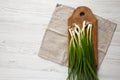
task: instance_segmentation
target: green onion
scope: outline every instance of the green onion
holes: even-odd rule
[[[83,26],[81,30],[78,25],[74,23],[72,27],[72,28],[69,29],[69,32],[71,37],[69,45],[68,54],[69,52],[69,61],[68,72],[68,76],[66,80],[98,80],[97,72],[94,59],[94,49],[92,41],[92,24],[88,23],[87,24],[84,20],[83,22]]]

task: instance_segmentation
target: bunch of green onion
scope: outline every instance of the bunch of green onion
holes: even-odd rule
[[[98,80],[97,72],[95,63],[94,58],[94,49],[92,41],[92,24],[85,21],[83,21],[83,25],[81,30],[80,27],[76,24],[74,23],[72,27],[72,28],[69,29],[69,32],[71,37],[68,51],[69,55],[69,61],[68,72],[68,76],[66,80]]]

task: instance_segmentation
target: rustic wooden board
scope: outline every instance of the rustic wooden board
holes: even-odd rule
[[[81,7],[76,8],[73,12],[71,16],[69,17],[68,21],[68,25],[69,27],[67,28],[71,28],[73,24],[74,23],[75,23],[81,27],[79,28],[82,28],[83,22],[84,21],[86,21],[92,23],[93,27],[92,34],[92,38],[94,49],[94,56],[96,65],[98,65],[98,59],[97,46],[97,22],[96,18],[93,14],[91,10],[87,7],[83,6],[79,6]],[[68,43],[69,45],[70,38],[70,34],[68,31]]]

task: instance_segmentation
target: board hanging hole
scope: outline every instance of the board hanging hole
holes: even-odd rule
[[[80,16],[84,16],[86,14],[84,12],[80,12]]]

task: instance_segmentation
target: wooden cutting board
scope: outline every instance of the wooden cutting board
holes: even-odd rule
[[[71,16],[69,17],[68,22],[68,26],[71,26],[67,28],[71,28],[72,24],[75,23],[81,27],[79,28],[82,28],[83,22],[84,20],[88,22],[92,23],[93,27],[92,34],[92,38],[94,49],[94,55],[96,67],[98,64],[98,55],[97,51],[98,53],[97,48],[97,22],[96,18],[93,14],[91,10],[87,7],[83,6],[76,8],[73,12]],[[70,38],[71,38],[69,32],[68,33],[68,44],[69,46]]]

